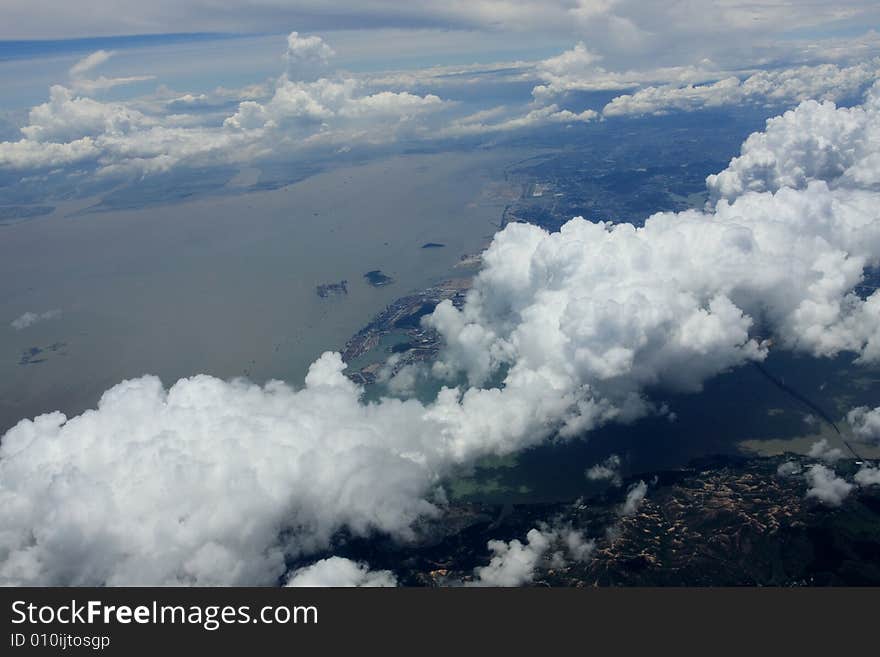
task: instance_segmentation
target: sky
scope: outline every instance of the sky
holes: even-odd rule
[[[185,37],[42,44],[3,44],[0,77],[4,86],[0,171],[15,193],[65,181],[130,182],[204,166],[247,166],[269,157],[300,159],[394,144],[481,143],[540,127],[635,121],[667,113],[754,106],[773,118],[747,139],[728,165],[706,179],[707,207],[654,214],[640,226],[572,219],[555,233],[515,222],[494,235],[463,308],[444,301],[425,320],[444,340],[437,362],[406,371],[393,396],[368,404],[337,353],[326,352],[313,363],[304,382],[225,381],[200,373],[169,383],[147,374],[110,387],[93,409],[69,418],[57,411],[19,422],[0,442],[0,584],[395,584],[395,574],[330,556],[288,573],[287,564],[331,551],[338,532],[409,539],[418,520],[444,513],[443,477],[486,456],[505,456],[552,439],[573,440],[604,424],[674,416],[654,391],[693,392],[717,374],[765,359],[772,348],[822,358],[847,354],[855,366],[880,363],[880,293],[855,294],[866,270],[880,265],[880,68],[876,2],[512,2],[314,3],[195,1],[53,3],[13,0],[4,6],[3,38],[45,40],[133,34],[238,33],[233,37]],[[571,559],[589,558],[591,539],[561,527],[541,527],[512,542],[489,541],[487,565],[475,572],[475,581],[498,585],[528,584],[536,563],[557,551]],[[877,470],[865,466],[851,483],[837,476],[827,449],[803,475],[813,497],[833,507],[859,486],[877,484]],[[878,409],[862,407],[848,413],[853,432],[865,441],[878,441]],[[406,387],[423,377],[445,385],[433,401],[419,401]],[[631,488],[621,514],[633,513],[649,491],[643,482]],[[36,314],[16,319],[21,329],[59,317]],[[612,100],[587,106],[582,93],[608,91]]]
[[[582,40],[614,68],[691,63],[709,57],[723,65],[735,60],[762,58],[772,60],[803,47],[816,47],[820,42],[858,37],[880,23],[880,11],[874,2],[857,0],[829,3],[819,0],[747,2],[732,0],[695,0],[671,2],[637,2],[633,0],[503,0],[453,1],[425,0],[403,3],[381,0],[325,3],[312,0],[158,0],[154,2],[83,0],[75,4],[53,0],[5,0],[0,40],[73,40],[124,35],[161,35],[170,33],[208,33],[261,35],[297,32],[341,35],[333,38],[342,57],[395,60],[418,58],[426,61],[453,63],[456,56],[493,52],[497,55],[528,52],[555,46],[558,50]],[[3,45],[3,53],[14,50]],[[393,30],[394,40],[386,37]]]
[[[83,0],[75,5],[55,0],[6,0],[2,39],[52,39],[175,32],[265,33],[294,30],[315,32],[344,29],[373,30],[388,28],[445,30],[452,33],[464,30],[516,34],[552,34],[564,39],[589,39],[603,52],[615,50],[628,55],[642,51],[667,49],[686,35],[689,48],[730,47],[746,38],[749,47],[786,36],[842,34],[876,23],[879,8],[869,0],[851,0],[831,4],[820,0],[749,2],[733,0],[658,2],[636,2],[632,0],[485,0],[467,1],[419,0],[403,4],[389,0],[326,3],[313,0],[159,0],[147,4],[130,0]]]
[[[415,4],[392,26],[384,4],[361,6],[349,16],[363,20],[361,29],[230,36],[187,34],[4,44],[0,61],[0,80],[6,89],[0,110],[0,172],[85,176],[106,183],[169,172],[179,167],[238,166],[273,156],[317,157],[355,148],[374,149],[396,144],[491,138],[532,129],[728,106],[787,107],[806,98],[854,103],[874,78],[880,62],[880,36],[869,26],[874,10],[870,5],[830,10],[821,5],[786,9],[786,21],[770,20],[781,7],[710,3],[683,22],[680,3],[635,11],[626,3],[551,5],[539,11],[529,3],[457,5]],[[609,103],[588,105],[579,94],[601,91],[613,94]],[[272,2],[249,5],[256,17],[277,8]],[[728,28],[719,38],[705,39],[717,26],[721,13]],[[188,23],[184,4],[180,28],[204,30],[198,19]],[[620,42],[608,37],[623,25],[628,36]],[[807,38],[804,31],[820,25],[820,35]],[[534,33],[525,43],[521,36],[530,24]],[[861,20],[857,33],[846,21]],[[652,28],[638,27],[650,18]]]

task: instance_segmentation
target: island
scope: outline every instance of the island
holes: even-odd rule
[[[376,287],[381,287],[395,282],[393,278],[385,274],[380,270],[372,270],[364,274],[364,277],[371,286]]]
[[[332,296],[344,295],[348,293],[347,289],[348,281],[346,280],[342,280],[335,283],[330,283],[320,284],[316,286],[316,293],[318,297],[325,298]]]

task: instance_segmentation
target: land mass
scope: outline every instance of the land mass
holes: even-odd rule
[[[393,569],[404,586],[440,586],[472,581],[474,568],[488,564],[487,540],[523,540],[529,530],[542,524],[570,526],[597,541],[590,559],[553,565],[549,562],[537,568],[533,584],[545,586],[729,586],[880,585],[880,486],[857,489],[837,508],[829,508],[806,496],[807,485],[802,476],[779,476],[776,468],[786,460],[807,460],[794,454],[776,457],[716,457],[698,460],[679,470],[645,473],[600,493],[561,503],[510,505],[452,503],[445,508],[441,517],[421,523],[416,541],[401,546],[388,539],[352,538],[335,553],[369,562],[372,567]],[[638,479],[650,482],[646,498],[632,516],[621,516],[620,511],[629,484]],[[855,460],[838,465],[841,471],[857,469]]]
[[[320,284],[316,286],[316,293],[319,298],[326,298],[331,296],[346,295],[348,292],[348,280],[342,280],[335,283],[330,283]]]
[[[395,282],[393,278],[385,274],[380,270],[371,270],[363,275],[367,282],[374,287],[381,287]]]

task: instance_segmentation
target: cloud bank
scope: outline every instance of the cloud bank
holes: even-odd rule
[[[268,84],[249,85],[237,90],[219,89],[209,93],[177,93],[167,97],[168,90],[161,85],[153,95],[127,100],[101,100],[101,91],[154,78],[148,75],[110,77],[95,74],[115,53],[99,49],[72,65],[66,82],[50,86],[48,101],[32,107],[18,139],[0,142],[0,169],[19,171],[62,170],[78,176],[85,174],[108,178],[130,178],[167,172],[175,167],[249,164],[270,156],[302,154],[322,149],[326,153],[358,145],[375,146],[410,140],[429,141],[495,135],[550,126],[572,126],[618,116],[639,116],[741,104],[788,106],[808,98],[829,102],[854,97],[878,77],[880,58],[852,65],[826,64],[778,68],[768,71],[732,71],[704,58],[693,64],[614,71],[601,67],[602,57],[582,42],[556,56],[539,61],[439,67],[416,71],[358,75],[332,69],[335,50],[319,36],[290,32],[282,58],[285,72]],[[533,82],[532,101],[461,111],[465,103],[442,98],[449,89]],[[571,91],[631,90],[599,108],[586,108],[571,98]],[[463,97],[474,99],[472,90]]]
[[[288,70],[276,80],[268,98],[252,99],[247,88],[235,112],[218,121],[188,112],[196,106],[198,99],[190,94],[176,98],[173,107],[167,104],[100,101],[82,94],[148,78],[140,77],[90,79],[84,76],[110,58],[110,53],[98,50],[72,67],[70,86],[52,85],[49,101],[31,109],[20,140],[0,142],[0,168],[23,170],[70,166],[90,167],[103,176],[162,173],[176,166],[250,162],[262,156],[312,147],[391,142],[407,135],[416,135],[428,130],[420,119],[449,105],[435,95],[370,89],[359,79],[325,71],[334,51],[318,36],[300,36],[296,31],[289,35],[284,59]],[[170,106],[183,113],[167,113]]]
[[[880,59],[843,68],[834,64],[796,67],[771,71],[761,71],[742,79],[733,75],[711,83],[678,85],[648,86],[632,94],[618,96],[605,106],[602,112],[605,117],[629,115],[650,115],[663,114],[673,111],[691,111],[728,105],[739,106],[747,103],[788,104],[810,99],[821,101],[836,101],[856,95],[877,78],[880,71]],[[694,72],[691,77],[700,75]]]
[[[713,190],[733,176],[764,180],[764,191],[720,199],[712,210],[654,214],[640,229],[627,224],[593,223],[575,218],[553,234],[531,225],[513,224],[497,235],[483,257],[483,266],[461,310],[442,302],[426,322],[444,337],[446,345],[433,369],[435,376],[452,380],[463,374],[472,387],[501,379],[504,385],[495,394],[505,409],[517,403],[523,414],[561,419],[561,435],[574,435],[611,420],[628,421],[663,408],[642,394],[647,387],[698,392],[706,379],[731,368],[765,358],[770,343],[821,357],[852,351],[863,362],[874,362],[880,355],[880,294],[861,299],[852,291],[880,253],[880,224],[877,220],[877,193],[860,181],[873,177],[872,129],[877,117],[876,89],[861,108],[835,110],[832,105],[819,106],[840,122],[855,119],[846,134],[867,149],[846,175],[824,180],[810,149],[780,152],[774,139],[764,159],[750,158],[752,144],[766,135],[753,135],[725,172],[708,180]],[[801,116],[815,107],[807,103],[768,124],[768,135],[785,131],[782,147],[795,140],[814,140],[837,152],[821,133],[802,131]],[[780,178],[792,182],[792,187],[780,186]]]

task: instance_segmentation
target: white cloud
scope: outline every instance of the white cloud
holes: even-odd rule
[[[854,435],[859,439],[866,442],[876,442],[880,441],[880,406],[872,409],[864,406],[852,409],[847,415],[847,422],[851,425]]]
[[[367,565],[344,558],[333,556],[292,572],[286,584],[287,587],[397,587],[397,580],[393,573],[387,570],[371,571]]]
[[[546,551],[549,546],[549,542],[538,530],[534,529],[527,534],[528,543],[524,545],[517,538],[508,543],[494,540],[488,543],[489,548],[494,554],[488,566],[478,567],[475,571],[477,578],[473,585],[500,587],[514,587],[529,583],[533,580],[535,567]]]
[[[23,139],[16,142],[0,142],[0,167],[5,167],[17,169],[36,169],[51,166],[63,166],[97,158],[100,153],[93,140],[88,137],[64,144],[52,143],[44,144],[37,142]]]
[[[77,61],[70,69],[71,76],[79,77],[106,62],[111,57],[112,53],[104,50],[98,50]]]
[[[834,101],[856,95],[875,80],[880,72],[880,59],[843,68],[833,64],[816,65],[758,72],[741,80],[735,76],[729,76],[714,82],[703,84],[648,86],[632,94],[618,96],[604,107],[602,114],[607,117],[629,115],[663,114],[672,111],[690,111],[727,105],[741,105],[748,102],[771,104],[790,104],[809,99]]]
[[[85,137],[95,138],[104,135],[120,135],[158,125],[157,121],[121,103],[105,103],[85,97],[77,96],[69,89],[60,85],[53,85],[50,90],[50,100],[30,110],[28,125],[22,128],[22,133],[27,139],[37,142],[69,142]]]
[[[880,468],[872,467],[868,465],[863,465],[854,477],[856,483],[864,487],[876,485],[880,485]]]
[[[439,433],[422,434],[433,426],[422,419],[425,410],[416,402],[388,401],[376,406],[359,403],[360,389],[342,375],[339,355],[327,354],[311,366],[304,389],[296,391],[276,381],[261,388],[243,381],[225,382],[203,375],[181,380],[166,391],[154,376],[127,381],[105,392],[97,409],[68,420],[58,412],[20,423],[4,436],[0,448],[0,581],[9,584],[196,584],[200,585],[271,584],[283,575],[285,555],[298,556],[327,546],[332,533],[344,526],[357,535],[377,530],[406,537],[413,519],[436,511],[421,495],[453,461]]]
[[[555,536],[552,532],[545,532],[533,527],[527,534],[525,544],[516,539],[507,542],[496,540],[489,541],[487,546],[493,555],[488,565],[475,568],[475,579],[470,583],[474,586],[501,587],[516,587],[533,582],[536,569],[550,548]]]
[[[705,81],[726,73],[707,58],[694,65],[669,66],[618,72],[599,67],[600,57],[581,43],[559,55],[537,62],[507,62],[498,73],[487,72],[485,65],[442,67],[423,72],[353,75],[330,70],[333,49],[319,37],[290,33],[284,57],[287,71],[268,89],[242,95],[239,107],[230,113],[223,102],[235,95],[182,93],[158,103],[162,90],[152,99],[106,102],[89,96],[104,89],[152,78],[142,75],[116,77],[92,76],[114,53],[98,50],[72,66],[68,84],[51,86],[49,102],[34,107],[18,141],[0,142],[0,167],[21,170],[75,166],[97,169],[100,175],[143,175],[167,171],[175,166],[249,162],[263,156],[312,148],[336,149],[357,143],[380,144],[405,139],[430,140],[590,122],[601,118],[596,109],[568,108],[553,99],[573,90],[622,89],[658,84],[615,99],[605,107],[604,115],[653,113],[752,100],[760,102],[793,102],[803,97],[836,98],[853,93],[877,75],[877,60],[847,67],[828,64],[754,73],[748,78],[729,77],[706,85]],[[532,103],[517,107],[498,107],[455,118],[456,103],[430,93],[415,93],[400,88],[479,84],[497,75],[499,80],[538,80]]]
[[[638,70],[616,71],[607,70],[598,64],[602,57],[586,48],[585,44],[581,42],[559,55],[537,62],[531,69],[524,73],[523,77],[535,77],[541,82],[533,88],[532,94],[536,100],[545,101],[575,91],[594,91],[626,89],[659,82],[680,84],[704,81],[718,72],[709,60],[705,60],[696,66],[692,65],[649,68]]]
[[[647,485],[644,481],[640,481],[629,488],[624,504],[622,505],[620,513],[624,516],[630,516],[635,514],[645,497],[647,492]]]
[[[100,66],[110,59],[113,53],[103,50],[98,50],[83,58],[74,64],[69,71],[72,87],[78,91],[89,93],[122,85],[137,82],[152,80],[155,76],[137,76],[115,77],[110,78],[103,76],[92,78],[87,76],[92,70]]]
[[[182,162],[200,157],[206,160],[212,155],[222,154],[223,159],[248,158],[252,153],[249,148],[254,140],[213,128],[179,126],[174,115],[162,118],[146,114],[125,103],[99,101],[78,95],[71,89],[53,84],[48,102],[35,107],[30,111],[28,124],[21,129],[24,138],[16,142],[0,142],[0,167],[19,169],[43,168],[92,163],[99,165],[99,172],[106,174],[126,170],[148,173],[167,170]]]
[[[328,547],[338,529],[362,536],[377,531],[406,539],[416,518],[438,512],[428,498],[441,477],[458,464],[467,464],[484,455],[509,453],[543,438],[547,428],[499,407],[493,391],[443,391],[437,401],[427,407],[414,400],[362,404],[361,389],[343,376],[340,356],[328,353],[311,366],[304,389],[296,391],[277,381],[261,387],[240,380],[227,383],[206,375],[181,380],[166,391],[154,376],[124,382],[105,392],[97,408],[70,419],[58,412],[22,421],[4,436],[0,448],[0,583],[46,585],[192,584],[203,585],[271,584],[283,576],[286,557],[297,558]]]
[[[273,151],[277,152],[280,147],[299,148],[306,146],[349,146],[353,143],[388,143],[404,137],[413,137],[425,134],[426,126],[422,118],[445,108],[450,104],[433,94],[419,95],[408,92],[381,91],[368,93],[361,82],[353,78],[327,79],[323,78],[310,82],[294,82],[283,76],[276,84],[274,95],[267,102],[247,101],[241,103],[237,112],[224,121],[223,126],[226,132],[246,140],[254,140],[268,144],[268,139],[275,139]]]
[[[287,67],[287,75],[294,79],[304,80],[316,77],[325,70],[334,54],[333,49],[318,36],[314,35],[308,36],[301,36],[294,30],[287,36],[287,48],[284,57]]]
[[[414,519],[438,512],[429,495],[445,474],[482,456],[510,454],[550,437],[571,438],[605,422],[631,420],[664,407],[646,396],[645,388],[698,391],[705,380],[735,366],[763,358],[771,346],[754,335],[773,336],[773,347],[826,356],[849,351],[865,363],[880,358],[880,295],[862,299],[851,292],[880,253],[879,197],[868,176],[880,141],[872,136],[880,103],[875,89],[861,106],[847,110],[807,103],[767,125],[772,137],[751,136],[743,156],[759,142],[772,157],[734,160],[725,174],[767,179],[762,190],[727,194],[710,210],[655,214],[640,227],[571,221],[555,234],[524,224],[510,224],[494,238],[462,309],[442,302],[428,320],[446,340],[434,374],[470,382],[468,387],[444,388],[431,404],[390,399],[364,404],[360,389],[343,376],[339,355],[326,354],[313,364],[302,391],[274,381],[261,388],[243,381],[224,382],[204,375],[178,381],[166,391],[154,376],[127,381],[107,391],[96,409],[68,419],[58,412],[19,422],[0,442],[0,581],[11,584],[272,584],[284,578],[285,562],[328,549],[340,529],[359,536],[381,531],[397,538],[411,536]],[[484,577],[501,581],[527,581],[534,564],[547,557],[551,540],[538,531],[524,544],[499,544]],[[852,486],[818,464],[807,473],[817,497],[836,500]],[[76,105],[82,134],[107,121],[126,137],[126,123],[96,116],[89,105]],[[812,162],[816,149],[786,154],[780,149],[805,142],[831,154],[846,166],[824,167]],[[809,131],[802,120],[818,110],[821,120]],[[643,483],[630,492],[633,504],[647,490]],[[60,128],[48,119],[34,124],[56,133]]]
[[[808,456],[819,459],[830,465],[832,465],[845,456],[840,448],[832,448],[827,439],[823,438],[812,445],[808,453]]]
[[[392,354],[379,371],[376,378],[377,382],[386,384],[389,392],[397,396],[415,396],[419,380],[424,380],[428,375],[428,370],[424,363],[409,363],[397,369],[402,358],[401,354]]]
[[[799,475],[802,471],[801,465],[795,461],[789,460],[779,465],[777,469],[777,475],[781,477],[789,477]]]
[[[12,321],[9,325],[14,329],[19,331],[29,327],[39,322],[60,318],[61,314],[61,309],[52,309],[42,313],[26,312]]]
[[[261,98],[261,90],[239,104],[235,112],[217,121],[215,117],[167,113],[175,109],[189,110],[198,98],[185,94],[163,103],[98,101],[83,94],[145,77],[87,79],[81,76],[108,59],[109,53],[88,57],[73,68],[77,71],[69,87],[52,85],[49,102],[33,107],[18,142],[0,142],[0,167],[15,169],[47,168],[73,164],[94,165],[101,175],[147,174],[166,171],[177,165],[246,162],[265,154],[355,143],[385,143],[406,136],[430,135],[424,117],[451,106],[436,95],[368,89],[362,81],[351,77],[316,77],[333,51],[318,37],[302,37],[292,32],[285,57],[290,71],[278,78],[268,99]],[[203,101],[222,95],[219,90]],[[295,74],[305,78],[290,78]]]
[[[136,76],[112,77],[100,76],[96,78],[78,78],[71,80],[71,85],[73,89],[86,93],[94,93],[98,91],[109,89],[114,87],[139,82],[154,80],[156,76],[148,75]]]
[[[621,462],[618,455],[612,453],[604,462],[594,465],[586,470],[585,475],[588,480],[595,481],[608,481],[613,485],[619,487],[622,483],[620,472],[620,466]]]
[[[631,95],[617,96],[602,109],[603,116],[609,117],[627,115],[660,114],[673,110],[687,111],[705,107],[711,107],[738,102],[742,100],[739,78],[729,77],[708,85],[689,85],[682,87],[671,86],[659,87],[646,87]]]
[[[539,127],[544,125],[574,123],[585,123],[595,120],[598,116],[597,112],[588,109],[578,113],[563,109],[555,104],[533,109],[520,116],[515,116],[491,123],[486,123],[485,119],[494,117],[503,112],[504,108],[497,108],[493,110],[485,110],[453,121],[441,132],[445,136],[459,136],[477,134],[483,134]]]
[[[752,334],[756,320],[777,346],[824,357],[850,351],[867,363],[880,357],[880,294],[861,300],[853,291],[867,267],[880,257],[880,223],[877,219],[877,192],[861,185],[865,168],[855,163],[847,174],[828,182],[818,178],[828,170],[818,167],[814,177],[793,174],[813,165],[810,150],[777,162],[778,174],[796,186],[722,199],[713,210],[655,214],[640,227],[573,220],[552,234],[530,225],[513,223],[497,235],[483,257],[483,266],[461,310],[444,301],[426,321],[443,335],[446,344],[433,368],[436,376],[453,379],[463,372],[471,385],[481,385],[506,371],[497,399],[525,400],[521,414],[564,418],[563,435],[575,434],[611,420],[625,421],[660,409],[641,394],[646,385],[696,391],[710,376],[747,362],[764,359],[769,345]],[[878,143],[863,126],[877,120],[875,91],[864,105],[828,118],[841,122],[857,113],[862,121],[845,134],[851,140],[861,129],[862,156],[870,160]],[[768,131],[797,130],[783,141],[816,140],[835,153],[834,139],[804,128],[789,115],[768,123]],[[740,159],[719,177],[743,174]],[[764,135],[752,135],[743,148],[762,140]],[[808,101],[795,112],[812,111]]]
[[[582,532],[569,528],[563,531],[563,539],[568,550],[569,556],[574,560],[580,562],[585,562],[589,560],[595,550],[596,544],[594,540],[585,538]]]
[[[880,181],[880,154],[875,143],[880,130],[880,88],[875,84],[862,105],[850,108],[838,108],[831,102],[807,101],[782,115],[768,120],[765,131],[752,134],[742,146],[740,156],[733,158],[726,170],[706,180],[714,199],[733,199],[749,191],[775,191],[784,187],[803,188],[809,181],[822,180],[835,187],[871,187]]]
[[[814,464],[807,469],[805,476],[809,486],[806,496],[814,498],[829,506],[839,506],[853,489],[854,485],[837,476],[834,471],[820,464]]]

